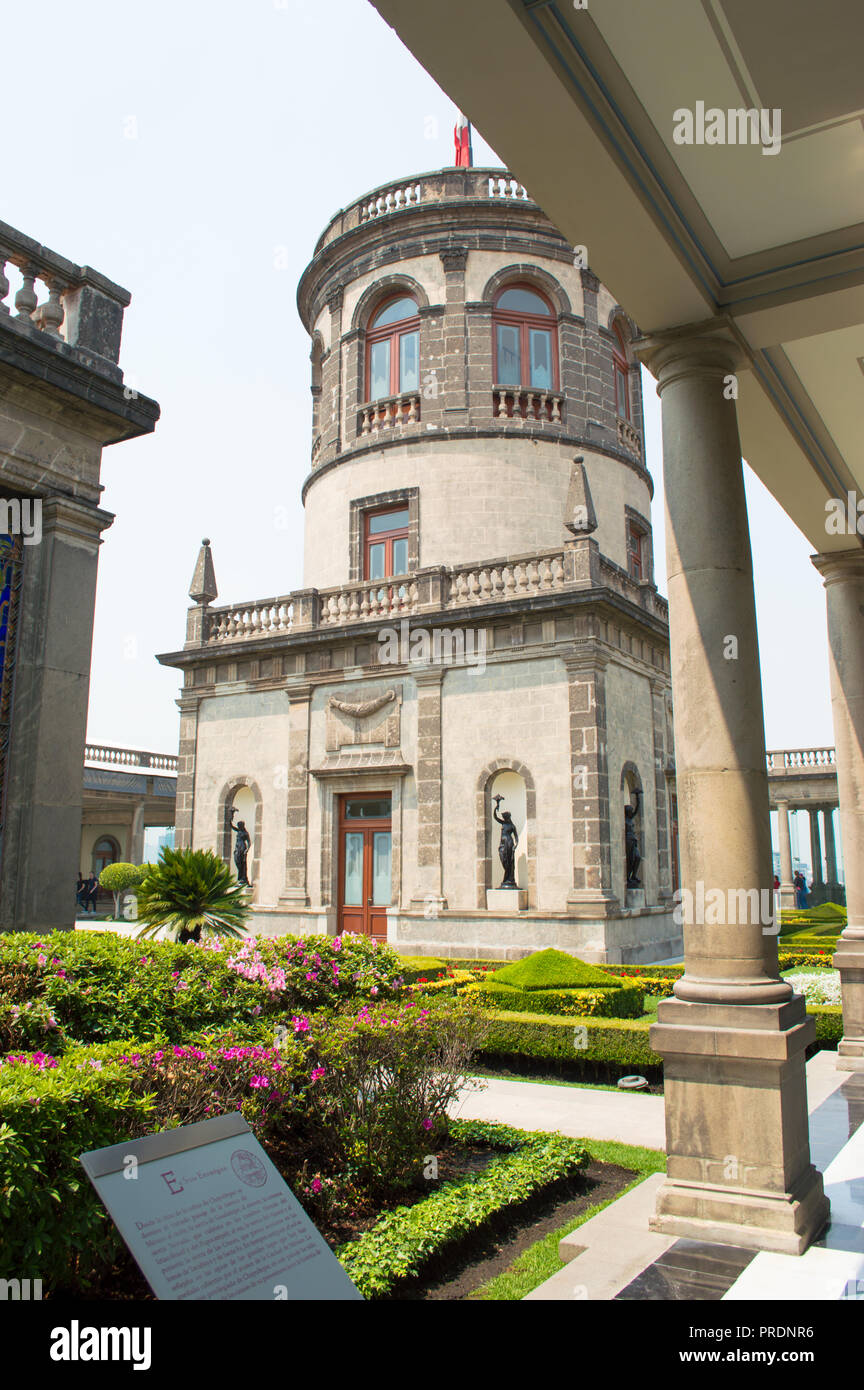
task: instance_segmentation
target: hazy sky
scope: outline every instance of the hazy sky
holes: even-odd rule
[[[295,308],[296,284],[331,214],[376,185],[452,163],[454,107],[364,0],[151,0],[145,7],[122,0],[51,0],[8,9],[4,18],[6,112],[16,113],[3,141],[5,220],[72,260],[91,265],[132,291],[120,359],[130,384],[161,402],[162,417],[154,435],[105,450],[103,505],[117,515],[100,551],[88,738],[165,752],[176,751],[178,672],[158,666],[154,653],[179,648],[184,640],[187,592],[201,536],[211,537],[221,603],[282,595],[301,584],[302,509],[299,497],[311,440],[308,340]],[[824,601],[807,542],[751,474],[749,483],[769,748],[833,744],[828,696]],[[663,586],[662,470],[657,399],[650,379],[645,382],[648,463],[657,484],[654,515],[658,583]],[[500,163],[475,131],[475,162]]]

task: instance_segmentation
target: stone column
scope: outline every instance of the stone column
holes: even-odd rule
[[[822,858],[821,839],[819,823],[819,808],[809,808],[810,841],[811,855],[812,878],[814,890],[822,885]],[[826,808],[826,824],[830,813]]]
[[[780,856],[780,879],[781,883],[779,897],[781,910],[795,908],[795,891],[793,876],[788,802],[784,800],[777,800],[779,852]]]
[[[193,823],[199,699],[198,695],[184,694],[176,701],[180,712],[180,728],[178,752],[178,767],[176,789],[175,832],[174,842],[176,848],[193,848]]]
[[[826,866],[826,883],[833,887],[837,885],[838,877],[833,817],[833,805],[824,807],[825,815],[825,844]]]
[[[442,856],[442,754],[441,725],[444,670],[439,668],[418,671],[413,674],[417,690],[418,718],[416,774],[417,794],[417,883],[411,899],[412,908],[423,910],[426,916],[433,918],[447,906],[443,891]]]
[[[838,1047],[838,1068],[864,1072],[864,550],[814,556],[813,563],[823,577],[826,589],[830,664],[830,679],[837,769],[840,829],[844,854],[847,922],[832,963],[840,972],[843,1009],[844,1035]],[[834,859],[833,826],[829,841],[829,817],[826,813],[826,851]],[[826,865],[828,882],[836,882],[836,862]]]
[[[685,973],[675,986],[675,998],[661,1002],[651,1044],[664,1058],[668,1168],[651,1226],[666,1234],[800,1254],[823,1228],[829,1213],[820,1175],[810,1164],[804,1052],[816,1031],[802,1000],[779,977],[771,911],[773,880],[767,773],[750,542],[735,405],[727,386],[736,366],[734,342],[697,333],[642,341],[642,353],[656,375],[662,401],[672,688],[679,809]]]
[[[67,496],[43,497],[41,541],[23,544],[14,649],[7,650],[6,660],[14,663],[14,679],[8,711],[3,711],[7,737],[0,893],[0,929],[45,932],[75,926],[74,896],[68,887],[80,865],[84,757],[92,631],[100,533],[112,523],[112,514]]]
[[[287,780],[285,887],[279,898],[280,904],[305,907],[309,905],[307,877],[308,776],[310,721],[312,685],[303,683],[286,690],[290,703],[289,743]]]
[[[569,690],[572,836],[573,840],[572,886],[567,899],[567,912],[580,917],[605,917],[619,912],[620,904],[613,891],[611,857],[610,795],[607,758],[605,672],[606,659],[600,651],[593,649],[584,653],[568,655],[564,658]]]
[[[145,806],[143,802],[134,808],[131,821],[130,830],[129,862],[140,865],[143,861],[145,830],[144,822]],[[153,785],[149,778],[147,783]]]

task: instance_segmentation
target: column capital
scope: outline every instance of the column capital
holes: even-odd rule
[[[825,586],[846,580],[860,581],[864,580],[864,545],[854,549],[814,554],[810,558],[813,565],[822,576]]]
[[[674,381],[693,376],[724,376],[748,365],[746,352],[725,320],[718,318],[638,338],[632,344],[633,353],[658,379],[658,395]]]
[[[309,702],[311,698],[313,690],[313,685],[308,682],[301,682],[292,684],[283,688],[291,704]]]

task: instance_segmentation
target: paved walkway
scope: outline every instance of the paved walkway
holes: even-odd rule
[[[650,1230],[649,1223],[663,1174],[650,1177],[564,1238],[558,1248],[564,1266],[526,1297],[531,1301],[697,1298],[776,1301],[860,1297],[864,1284],[864,1123],[864,1096],[858,1075],[836,1071],[836,1054],[822,1051],[807,1063],[811,1150],[815,1163],[823,1171],[826,1191],[832,1202],[832,1221],[826,1233],[801,1257],[746,1251],[713,1243],[679,1240]],[[656,1097],[596,1092],[572,1094],[576,1088],[547,1088],[564,1092],[561,1105],[582,1114],[582,1095],[606,1095],[611,1102],[661,1103]],[[639,1144],[647,1141],[631,1132],[621,1136]],[[580,1127],[571,1120],[564,1132],[576,1134]],[[626,1117],[623,1107],[616,1112],[623,1127]],[[511,1114],[501,1113],[487,1117],[511,1120]]]
[[[558,1131],[570,1137],[617,1141],[657,1149],[665,1149],[664,1101],[662,1096],[490,1078],[477,1078],[484,1086],[483,1090],[465,1089],[449,1111],[453,1117],[501,1122],[528,1130]]]

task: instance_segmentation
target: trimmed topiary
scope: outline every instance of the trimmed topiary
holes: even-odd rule
[[[533,954],[496,971],[494,977],[495,985],[507,985],[522,991],[529,990],[574,989],[582,988],[601,989],[616,989],[621,987],[622,982],[599,967],[588,964],[564,952],[550,948]]]

